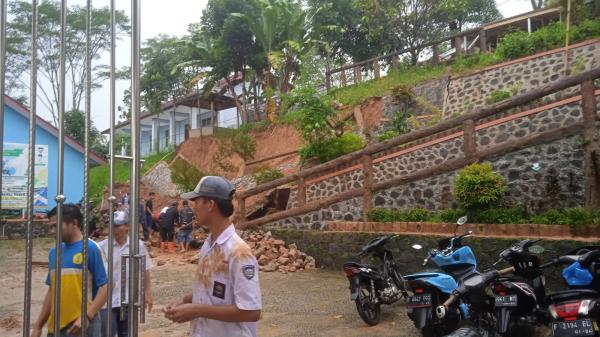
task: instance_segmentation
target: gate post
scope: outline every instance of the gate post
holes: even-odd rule
[[[363,196],[363,220],[367,222],[369,212],[373,209],[373,192],[372,190],[374,178],[372,157],[366,153],[362,158],[364,180],[363,187],[364,191]]]
[[[582,105],[584,125],[583,135],[584,139],[584,166],[585,188],[585,207],[592,208],[600,209],[600,145],[597,126],[598,122],[598,118],[596,108],[595,86],[592,80],[588,79],[583,82],[581,86],[582,96]]]

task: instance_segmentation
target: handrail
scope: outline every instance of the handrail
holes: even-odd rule
[[[372,208],[372,191],[397,185],[427,174],[431,174],[431,170],[455,169],[468,163],[506,151],[510,151],[533,142],[547,141],[553,137],[578,132],[588,127],[595,127],[594,123],[577,123],[568,127],[516,141],[512,143],[499,145],[490,149],[476,150],[475,135],[476,130],[475,125],[476,121],[568,88],[583,83],[581,91],[584,98],[595,97],[594,86],[588,84],[600,77],[600,67],[576,75],[565,77],[544,86],[487,107],[479,108],[471,112],[426,128],[414,131],[384,142],[378,143],[328,162],[273,181],[236,194],[238,201],[238,225],[241,227],[260,224],[305,213],[331,204],[363,195],[365,209]],[[373,183],[373,155],[397,146],[453,129],[461,126],[463,130],[465,157],[451,160],[435,167],[423,170],[407,176],[398,177],[378,183]],[[362,158],[362,164],[365,175],[365,182],[363,188],[347,191],[328,198],[306,203],[306,178],[358,160]],[[258,194],[294,181],[298,181],[298,208],[282,211],[244,224],[245,218],[245,199]],[[583,109],[586,116],[590,119],[596,118],[595,106],[590,106]]]
[[[476,109],[472,112],[448,120],[435,125],[414,131],[386,141],[369,146],[361,150],[345,155],[333,160],[276,180],[255,187],[242,192],[237,197],[244,198],[290,183],[301,178],[327,171],[343,164],[347,164],[357,160],[366,155],[371,155],[413,141],[461,126],[466,120],[478,120],[493,115],[497,113],[526,103],[579,84],[585,80],[590,79],[594,79],[600,77],[600,67],[573,76],[565,77],[547,85],[488,106]]]

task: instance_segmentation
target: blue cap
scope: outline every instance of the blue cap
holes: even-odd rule
[[[235,189],[233,185],[226,179],[222,177],[216,176],[204,176],[199,182],[194,190],[190,192],[182,194],[181,197],[183,199],[191,200],[195,199],[199,197],[212,198],[227,200],[232,200]]]
[[[113,217],[113,225],[116,226],[124,225],[129,223],[128,216],[126,212],[122,211],[115,211]]]

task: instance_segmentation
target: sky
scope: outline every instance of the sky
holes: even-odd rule
[[[186,35],[189,24],[199,22],[204,8],[208,0],[143,0],[141,7],[141,35],[142,41],[164,34],[176,36]],[[109,83],[107,80],[103,88],[96,90],[92,93],[92,121],[99,130],[103,130],[109,128]],[[532,10],[530,0],[496,0],[499,9],[505,18]],[[131,65],[130,43],[129,39],[123,39],[118,43],[116,52],[117,68]],[[117,105],[122,105],[122,92],[129,87],[128,81],[118,81],[117,86]],[[130,1],[117,0],[117,9],[125,11],[130,17]],[[49,112],[43,111],[43,106],[38,104],[38,114],[51,121],[51,116]],[[110,5],[110,0],[93,0],[93,5],[98,7]],[[95,61],[95,64],[109,64],[108,54]],[[85,5],[85,0],[69,0],[68,5]]]

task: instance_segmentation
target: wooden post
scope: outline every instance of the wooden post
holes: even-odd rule
[[[456,57],[458,57],[462,56],[463,52],[462,41],[463,43],[462,36],[456,36],[455,39],[455,44],[456,54],[455,52]]]
[[[480,52],[483,53],[487,53],[488,49],[487,48],[487,38],[485,29],[482,28],[479,32],[479,36]]]
[[[306,203],[306,191],[305,178],[301,177],[298,182],[298,191],[297,195],[298,203],[298,207],[303,207]]]
[[[379,79],[380,77],[380,65],[378,60],[377,60],[373,62],[374,76],[375,79]]]
[[[432,58],[431,63],[435,65],[439,63],[439,46],[436,44],[432,46]]]
[[[241,198],[238,196],[236,196],[238,201],[237,222],[237,224],[236,224],[238,228],[243,228],[244,224],[246,221],[246,211],[245,198]]]
[[[476,154],[476,139],[475,122],[472,120],[468,120],[463,123],[464,139],[463,150],[466,158],[476,160],[475,156]]]
[[[327,69],[326,74],[326,89],[328,92],[331,88],[331,74]]]
[[[354,69],[354,84],[357,84],[361,82],[362,80],[362,73],[361,66],[355,66]]]
[[[340,74],[341,87],[345,87],[347,84],[346,71],[344,70],[342,70]]]
[[[369,213],[373,207],[373,185],[374,179],[373,168],[373,164],[372,159],[370,155],[365,155],[362,157],[364,181],[363,182],[363,220],[367,222]]]
[[[586,80],[581,84],[582,98],[582,105],[584,125],[583,131],[584,143],[584,165],[585,187],[585,208],[591,208],[600,209],[600,143],[598,135],[598,131],[596,127],[598,120],[596,108],[595,86],[592,80]]]
[[[396,55],[392,57],[392,71],[397,72],[399,69],[399,60],[397,55]]]

